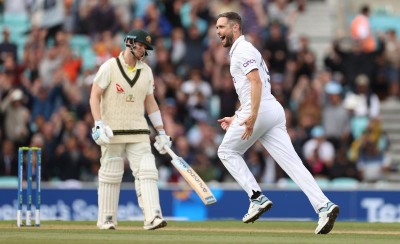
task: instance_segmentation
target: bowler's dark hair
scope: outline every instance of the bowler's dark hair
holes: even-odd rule
[[[234,12],[225,12],[218,15],[217,18],[218,19],[222,17],[224,17],[228,19],[231,24],[236,23],[240,26],[239,27],[240,31],[242,31],[242,21],[241,17],[238,13]]]

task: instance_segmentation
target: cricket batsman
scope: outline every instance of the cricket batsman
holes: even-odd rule
[[[158,179],[158,172],[155,162],[155,158],[151,151],[149,126],[145,117],[146,112],[158,134],[154,145],[161,154],[166,154],[164,146],[171,147],[171,139],[165,132],[159,107],[154,96],[154,80],[152,70],[143,60],[149,54],[149,50],[153,50],[151,36],[143,30],[136,29],[129,32],[124,39],[126,48],[119,56],[108,60],[101,65],[94,79],[90,97],[91,112],[95,122],[92,132],[92,138],[101,148],[100,168],[98,174],[98,218],[97,225],[99,229],[116,229],[120,187],[124,170],[124,159],[126,155],[135,180],[135,186],[139,207],[143,210],[144,220],[144,230],[151,230],[164,227],[168,224],[163,218],[159,200],[159,194],[157,185]]]

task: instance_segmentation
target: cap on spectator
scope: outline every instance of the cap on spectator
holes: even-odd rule
[[[337,95],[342,93],[342,86],[336,82],[332,81],[329,81],[325,86],[325,92],[328,94],[332,94]]]
[[[11,100],[11,101],[15,101],[22,100],[23,96],[23,92],[19,89],[17,89],[13,91],[10,96]]]
[[[321,137],[325,135],[325,134],[324,130],[322,126],[318,125],[319,126],[314,126],[311,131],[311,136],[314,137]]]
[[[367,76],[364,74],[360,74],[356,77],[355,81],[357,85],[367,85],[369,84],[369,80],[368,76]]]

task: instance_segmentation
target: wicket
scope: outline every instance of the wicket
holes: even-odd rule
[[[18,199],[17,222],[17,226],[20,227],[22,226],[22,217],[23,195],[24,161],[24,153],[27,152],[27,197],[26,220],[26,226],[32,226],[32,215],[31,211],[32,201],[32,184],[33,178],[32,174],[33,166],[33,153],[36,152],[36,165],[35,169],[36,181],[36,199],[35,214],[35,226],[38,227],[40,226],[40,215],[41,193],[41,157],[42,149],[38,147],[19,147],[18,152]]]

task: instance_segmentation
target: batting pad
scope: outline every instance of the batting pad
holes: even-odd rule
[[[99,175],[98,200],[98,219],[97,226],[100,227],[106,220],[110,220],[109,216],[113,217],[111,219],[117,226],[117,212],[119,199],[120,187],[124,170],[124,164],[123,159],[118,157],[105,160],[101,165],[98,175]]]
[[[141,188],[140,179],[137,177],[135,177],[135,182],[134,180],[135,185],[135,189],[138,201],[138,203],[139,207],[143,210],[141,211],[144,212],[143,205],[143,201],[141,192]]]
[[[158,171],[155,165],[155,157],[151,154],[146,154],[142,159],[140,163],[140,167],[138,175],[138,178],[140,182],[140,189],[143,207],[144,213],[145,223],[151,223],[157,216],[162,218],[161,208],[159,201],[159,194],[157,185],[158,179]]]

